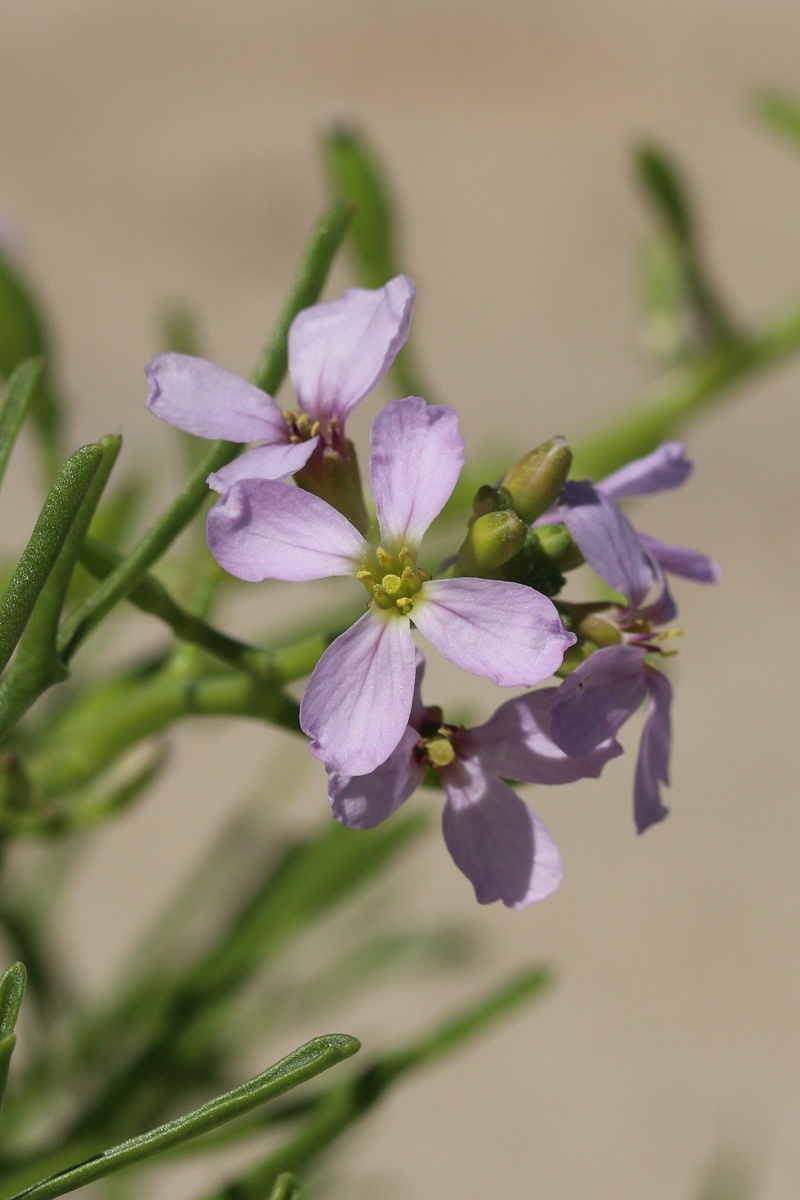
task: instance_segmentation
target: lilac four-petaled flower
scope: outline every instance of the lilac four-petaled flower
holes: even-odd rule
[[[659,625],[674,619],[676,609],[666,581],[666,572],[704,583],[717,582],[720,572],[716,564],[702,553],[686,547],[668,544],[637,531],[619,506],[618,501],[676,488],[685,482],[692,470],[683,445],[676,442],[667,442],[645,457],[632,461],[597,484],[588,480],[568,481],[556,506],[536,523],[560,521],[566,524],[587,563],[607,584],[625,596],[631,609]]]
[[[410,397],[388,404],[371,427],[371,487],[380,526],[381,545],[375,549],[345,517],[319,497],[284,483],[261,479],[239,479],[208,513],[208,546],[222,567],[247,582],[269,578],[298,581],[341,575],[356,575],[371,596],[367,612],[325,650],[310,678],[301,704],[300,725],[312,740],[310,748],[329,768],[350,775],[365,775],[387,760],[406,732],[413,698],[416,657],[411,622],[450,661],[501,686],[532,686],[552,676],[575,637],[564,629],[553,602],[531,588],[515,583],[473,578],[432,579],[416,562],[422,537],[453,491],[465,457],[456,411],[446,406],[427,406],[421,398]]]
[[[713,561],[699,551],[666,543],[636,531],[616,501],[676,488],[688,478],[692,468],[680,443],[666,442],[649,455],[629,463],[596,485],[588,481],[570,482],[564,488],[557,507],[547,515],[547,520],[563,520],[588,563],[604,581],[624,595],[628,607],[609,618],[620,626],[621,643],[598,649],[564,680],[552,710],[552,730],[555,741],[567,754],[581,756],[610,736],[648,699],[648,710],[638,751],[634,788],[634,820],[640,833],[669,814],[661,799],[661,786],[669,783],[671,685],[665,676],[646,661],[648,653],[659,650],[659,636],[654,627],[672,620],[677,611],[666,581],[666,571],[703,583],[717,582],[721,571]]]
[[[407,337],[415,295],[414,283],[402,274],[379,289],[348,288],[339,299],[304,309],[293,320],[288,337],[289,372],[307,428],[295,429],[273,398],[248,381],[204,359],[172,352],[157,355],[145,370],[151,387],[147,405],[155,415],[185,431],[206,438],[245,443],[262,442],[208,477],[209,486],[221,493],[241,478],[281,479],[302,469],[334,423],[339,438],[351,411],[384,378]]]
[[[543,823],[504,780],[509,779],[547,785],[568,783],[584,777],[597,777],[608,760],[623,752],[613,737],[579,757],[569,757],[552,742],[549,713],[559,689],[545,688],[510,700],[501,705],[485,724],[467,729],[443,725],[441,711],[424,707],[419,693],[425,661],[418,655],[414,696],[408,727],[390,758],[369,774],[358,777],[329,771],[329,794],[334,816],[347,827],[360,830],[374,827],[392,814],[422,783],[427,764],[436,770],[444,790],[443,833],[451,857],[473,885],[479,903],[499,901],[517,910],[552,893],[563,877],[558,849]]]

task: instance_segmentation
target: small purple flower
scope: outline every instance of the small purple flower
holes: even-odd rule
[[[660,799],[660,785],[669,785],[671,685],[665,676],[646,662],[646,657],[653,647],[646,644],[620,644],[599,649],[562,682],[552,706],[552,735],[558,746],[569,755],[580,759],[615,734],[647,698],[649,705],[638,753],[634,789],[634,819],[639,833],[665,818],[669,812]]]
[[[317,496],[286,484],[262,479],[241,479],[210,510],[207,527],[209,549],[222,567],[247,582],[270,578],[299,581],[338,575],[355,575],[371,596],[367,611],[325,651],[311,676],[301,705],[300,724],[312,740],[311,752],[334,771],[363,776],[385,762],[406,732],[413,699],[415,662],[412,622],[447,659],[502,686],[533,686],[552,675],[575,636],[564,629],[552,602],[526,585],[474,578],[432,579],[416,562],[422,537],[451,495],[465,458],[456,410],[445,406],[428,407],[421,398],[411,397],[393,402],[380,412],[372,427],[371,484],[380,526],[381,544],[373,548],[342,514]]]
[[[662,542],[636,530],[616,501],[676,488],[686,481],[692,469],[683,444],[668,441],[649,455],[633,461],[595,485],[590,480],[570,481],[564,487],[557,506],[536,523],[560,521],[566,525],[589,566],[611,587],[625,595],[631,609],[660,625],[674,619],[676,608],[666,582],[665,571],[704,583],[717,582],[720,575],[719,567],[709,558],[695,550]]]
[[[559,689],[549,687],[505,702],[485,724],[470,729],[443,724],[441,709],[424,707],[419,693],[425,664],[421,654],[417,656],[416,678],[410,723],[393,754],[371,774],[355,777],[329,771],[329,795],[334,816],[345,826],[360,830],[374,827],[393,813],[421,785],[427,765],[437,772],[446,796],[442,825],[446,845],[457,866],[473,884],[478,901],[485,904],[500,899],[508,907],[519,909],[552,893],[561,881],[562,873],[558,849],[540,819],[503,780],[555,785],[599,775],[606,762],[623,751],[612,738],[580,758],[566,756],[554,743],[550,734],[550,709]]]
[[[299,313],[290,326],[288,342],[289,371],[301,413],[285,414],[273,398],[251,383],[203,359],[177,353],[158,354],[145,370],[151,387],[147,405],[155,415],[185,431],[205,438],[244,442],[262,441],[208,478],[209,486],[220,493],[242,478],[281,479],[302,469],[320,445],[344,446],[344,425],[349,414],[384,377],[407,338],[415,293],[412,281],[401,274],[378,290],[348,288],[338,300],[309,307]]]

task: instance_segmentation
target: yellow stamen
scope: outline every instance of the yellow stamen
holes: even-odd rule
[[[426,748],[426,754],[432,766],[436,768],[442,768],[451,764],[455,758],[455,751],[451,741],[447,738],[442,738],[429,741]]]

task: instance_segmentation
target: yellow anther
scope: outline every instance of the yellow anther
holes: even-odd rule
[[[376,555],[379,565],[384,569],[388,567],[393,561],[392,557],[383,547],[378,546],[376,550]]]
[[[360,581],[365,581],[372,582],[373,578],[371,572],[365,569],[360,569],[356,574],[356,578]]]
[[[395,605],[402,615],[406,616],[413,610],[413,601],[407,597],[402,597],[395,600]]]
[[[383,576],[381,583],[387,594],[396,597],[403,589],[403,580],[398,575],[389,573]]]
[[[426,754],[432,766],[436,768],[442,768],[451,764],[455,758],[455,751],[451,741],[447,738],[442,738],[428,742],[426,749]]]
[[[319,421],[315,421],[311,426],[310,431],[310,436],[315,436],[319,434],[321,426]]]

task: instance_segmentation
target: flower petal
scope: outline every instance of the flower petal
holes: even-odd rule
[[[448,797],[443,816],[443,833],[448,850],[459,869],[471,880],[479,903],[485,904],[500,899],[508,907],[520,909],[551,894],[562,880],[562,869],[558,849],[541,821],[508,786],[498,779],[486,776],[474,760],[459,760],[440,774]]]
[[[659,784],[669,785],[669,761],[671,742],[671,727],[670,716],[672,689],[669,681],[662,673],[648,665],[645,669],[645,680],[649,696],[648,711],[640,743],[635,773],[634,796],[634,818],[639,834],[665,818],[669,811],[662,803]]]
[[[259,440],[284,443],[288,437],[288,428],[279,407],[271,397],[244,379],[206,360],[178,353],[170,352],[157,355],[145,369],[150,385],[147,407],[158,417],[185,431],[205,438],[244,442]]]
[[[421,695],[421,689],[426,665],[424,656],[420,650],[415,649],[415,681],[411,711],[409,722],[416,730],[420,730],[426,714]]]
[[[608,497],[616,500],[660,492],[676,488],[684,483],[693,470],[693,465],[686,457],[686,446],[677,442],[666,442],[648,455],[630,462],[601,481],[596,487]]]
[[[622,754],[622,746],[611,738],[581,757],[570,757],[555,744],[551,732],[551,709],[562,689],[553,687],[543,689],[514,698],[501,705],[487,722],[457,735],[459,748],[479,759],[484,770],[489,774],[520,781],[549,785],[568,783],[586,777],[598,777],[607,761]]]
[[[667,543],[640,532],[638,535],[643,546],[665,571],[700,583],[717,583],[721,577],[721,568],[711,559],[699,551],[686,547]]]
[[[588,481],[571,481],[566,484],[562,492],[559,513],[590,567],[610,586],[624,595],[633,609],[641,606],[654,582],[652,566],[635,529],[617,504]]]
[[[388,759],[406,733],[412,702],[415,677],[415,650],[408,619],[372,608],[330,645],[320,659],[307,685],[300,709],[300,726],[312,740],[309,750],[332,771],[345,775],[366,775]]]
[[[390,542],[416,547],[430,524],[442,509],[452,493],[464,463],[464,442],[459,430],[457,411],[447,406],[428,406],[420,397],[408,397],[391,403],[380,412],[373,423],[371,435],[372,458],[370,467],[371,489],[378,513],[382,537]]]
[[[458,578],[428,582],[414,602],[412,617],[414,623],[444,657],[476,675],[486,676],[500,686],[532,686],[550,677],[560,666],[564,652],[577,639],[563,628],[557,611],[550,600],[527,586],[510,582],[470,578]]]
[[[325,421],[336,417],[342,424],[350,412],[384,377],[407,337],[415,295],[414,285],[405,275],[399,275],[379,290],[350,288],[336,301],[315,305],[300,312],[290,327],[288,344],[290,374],[301,407],[315,419]]]
[[[370,548],[348,520],[320,498],[293,486],[270,480],[244,479],[235,483],[210,510],[207,521],[207,541],[212,554],[225,570],[243,580],[254,582],[268,578],[301,581],[339,575],[355,574],[355,566]]]
[[[329,796],[334,817],[342,824],[352,829],[361,830],[373,828],[391,815],[420,785],[424,777],[424,768],[413,752],[419,738],[417,730],[409,726],[395,749],[386,761],[367,775],[349,776],[333,772],[329,776]]]
[[[273,443],[259,446],[244,452],[218,471],[208,476],[207,482],[209,487],[220,493],[227,491],[238,480],[252,478],[274,480],[284,479],[300,470],[314,451],[319,439],[315,437],[307,441],[296,443]]]
[[[644,675],[645,649],[636,646],[616,645],[598,650],[563,680],[552,708],[552,735],[557,744],[570,756],[581,757],[616,734],[622,725],[643,702],[647,693]]]

